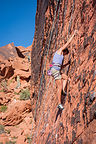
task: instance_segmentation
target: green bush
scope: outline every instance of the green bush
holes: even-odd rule
[[[25,89],[21,91],[20,94],[20,100],[28,100],[30,97],[30,93],[29,89]]]
[[[0,134],[5,133],[4,128],[4,126],[2,125],[0,125]]]
[[[12,139],[16,139],[19,138],[15,136],[13,137],[12,138]]]
[[[2,86],[4,91],[8,90],[7,89],[7,81],[5,80],[1,82],[1,86]]]
[[[0,92],[4,92],[4,89],[3,89],[1,90],[0,91]]]
[[[9,86],[14,80],[14,78],[12,78],[9,82]]]
[[[27,140],[27,141],[29,144],[33,141],[32,140],[28,135]]]
[[[15,92],[14,91],[14,95],[19,95],[19,93]]]
[[[8,134],[10,134],[11,130],[7,129],[5,129],[5,132]]]
[[[6,144],[15,144],[17,142],[15,141],[8,141],[10,142],[6,142]]]
[[[5,112],[7,110],[7,106],[2,105],[0,109],[1,112]]]

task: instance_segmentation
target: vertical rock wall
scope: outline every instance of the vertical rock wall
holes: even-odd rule
[[[33,113],[36,119],[36,126],[32,132],[32,142],[34,143],[47,144],[52,143],[61,144],[59,143],[66,144],[86,144],[84,143],[91,144],[95,144],[96,140],[96,2],[93,0],[57,0],[59,1],[53,0],[37,0],[37,7],[36,20],[34,41],[33,43],[31,59],[32,61],[32,89],[34,92],[32,99],[33,105]],[[68,65],[61,71],[66,74],[71,79],[67,86],[67,96],[62,95],[62,102],[64,105],[64,109],[62,113],[56,108],[58,103],[58,99],[56,94],[57,90],[56,86],[53,79],[47,76],[46,71],[42,71],[45,66],[47,71],[49,67],[49,63],[51,63],[53,54],[56,50],[64,45],[68,39],[73,33],[75,29],[78,29],[80,35],[76,35],[68,47],[69,51],[69,54],[65,56],[64,61],[65,65],[70,59],[70,65]],[[54,18],[55,12],[56,10],[56,16],[55,21]],[[36,105],[36,100],[38,101],[38,105]],[[52,26],[53,22],[54,21],[54,26]],[[41,82],[41,88],[39,87]],[[36,113],[34,112],[36,107]],[[48,51],[48,56],[46,55]]]

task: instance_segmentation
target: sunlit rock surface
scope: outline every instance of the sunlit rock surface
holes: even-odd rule
[[[96,144],[96,131],[95,127],[96,123],[96,2],[93,0],[84,1],[84,0],[80,1],[72,0],[62,0],[58,2],[49,0],[50,1],[42,1],[38,0],[37,7],[36,17],[35,34],[32,49],[32,53],[31,57],[32,63],[32,90],[33,94],[32,97],[33,107],[33,111],[34,117],[36,121],[36,126],[35,131],[32,135],[32,142],[38,144],[46,143],[47,144],[51,143],[62,144],[82,144],[89,143]],[[70,65],[67,65],[61,72],[66,73],[71,80],[67,85],[67,96],[62,95],[62,102],[64,105],[64,109],[62,113],[57,109],[58,101],[57,94],[56,96],[57,89],[53,79],[53,77],[50,82],[50,78],[47,73],[43,73],[43,68],[47,67],[46,68],[46,72],[47,71],[52,60],[55,51],[66,43],[69,37],[73,34],[76,29],[78,30],[78,35],[76,35],[68,47],[70,53],[64,57],[64,65],[71,59]],[[57,7],[56,17],[53,28],[52,27],[53,22],[56,8]],[[36,99],[38,102],[38,106],[36,106]],[[35,108],[38,110],[35,113]],[[39,92],[39,98],[37,97]],[[41,90],[40,87],[40,82],[41,84]],[[46,55],[48,51],[48,56]],[[42,73],[44,74],[42,78]]]

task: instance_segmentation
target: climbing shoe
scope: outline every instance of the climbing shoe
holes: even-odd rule
[[[63,104],[59,104],[57,108],[60,108],[58,109],[63,110],[65,108],[61,105]]]
[[[68,92],[63,91],[63,95],[65,95],[66,97],[67,93]]]

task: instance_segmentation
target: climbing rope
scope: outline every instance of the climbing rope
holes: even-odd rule
[[[55,13],[53,22],[50,35],[49,42],[47,50],[47,52],[44,65],[43,70],[45,70],[46,66],[47,59],[50,46],[53,32],[54,28],[55,21],[57,9],[59,2],[59,0],[57,0],[58,3],[57,4]],[[39,91],[37,101],[35,112],[35,117],[36,115],[37,106],[39,101],[40,92],[42,85],[44,74],[44,72],[42,72],[42,74],[41,78]]]
[[[46,101],[48,94],[48,90],[46,94],[47,95],[45,95],[43,104],[42,113],[40,117],[39,122],[36,133],[35,137],[38,135],[38,131],[41,123],[42,118],[44,114],[45,101]],[[52,80],[52,78],[51,76],[47,87],[46,90],[49,89],[50,84]],[[34,136],[33,137],[34,139]]]
[[[65,18],[67,9],[68,1],[69,0],[66,0],[66,3],[65,0],[64,1],[64,13],[63,11],[64,15],[63,13],[64,18],[63,16],[63,22],[61,30],[60,34],[61,33],[62,34],[64,26]]]
[[[43,121],[45,120],[47,122],[44,124],[44,126],[41,131],[43,131],[43,134],[47,126],[48,122],[48,118],[50,114],[50,112],[49,114],[50,110],[51,109],[47,108],[48,109],[46,115],[47,115],[47,120],[45,118],[46,118],[46,116],[44,119],[45,114],[44,113],[45,102],[47,98],[48,94],[48,90],[45,96],[45,98],[43,104],[43,109],[42,107],[43,110],[41,116],[39,120],[39,125],[38,125],[35,137],[36,139],[37,134],[38,136],[38,131],[41,123],[42,121],[41,121],[43,117]],[[50,82],[49,80],[48,87],[47,86],[46,90],[49,89],[50,84],[52,80],[52,77],[50,77]],[[52,100],[52,95],[50,99],[48,99],[47,103],[48,107],[49,105]],[[54,88],[55,83],[54,82],[52,86],[54,86],[52,87],[53,91],[54,94]],[[55,126],[52,126],[52,130],[53,128]],[[35,139],[33,140],[35,141]]]
[[[56,50],[57,41],[58,33],[58,28],[59,18],[60,8],[60,4],[59,6],[58,13],[57,22],[55,27],[56,29],[55,40],[55,44],[54,49]],[[61,3],[61,0],[60,1]]]
[[[64,0],[64,4],[63,15],[62,21],[63,21],[62,27],[60,33],[61,36],[63,31],[64,25],[64,23],[66,14],[68,2],[68,0]],[[60,7],[59,5],[58,16],[57,22],[55,27],[56,31],[56,32],[55,36],[56,34],[55,39],[55,44],[54,49],[56,49],[57,41],[58,34],[58,30],[59,16],[60,11]],[[60,39],[61,39],[61,38],[60,37]]]
[[[44,65],[43,69],[47,68],[46,67],[46,64],[48,55],[51,42],[53,32],[54,28],[55,21],[56,17],[57,10],[59,2],[59,0],[57,0],[56,10],[55,11],[54,18],[51,30],[50,35],[49,41],[48,45],[47,52]],[[34,116],[34,121],[36,117],[37,106],[39,101],[40,93],[42,85],[44,74],[44,72],[42,72],[42,75],[40,81],[40,86],[38,94],[36,106]],[[33,127],[33,121],[32,123],[32,127],[31,131],[30,142],[29,143],[31,144],[32,133]]]
[[[69,23],[68,32],[68,39],[69,37],[72,24],[73,16],[75,5],[75,0],[73,0],[72,12],[71,15]]]

